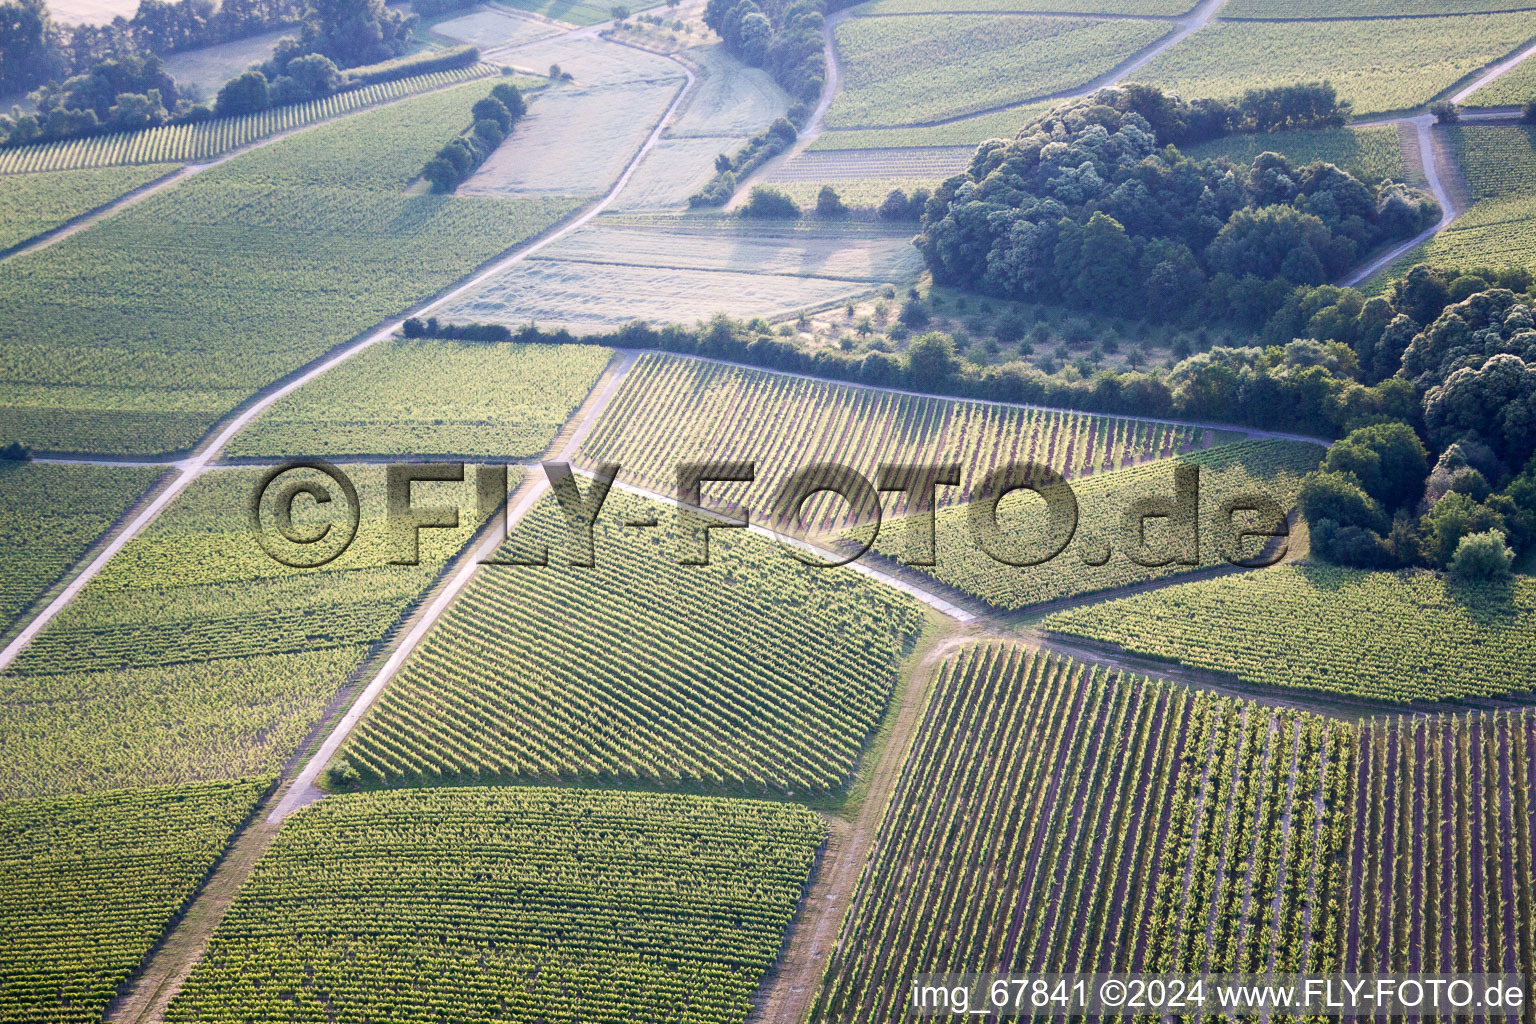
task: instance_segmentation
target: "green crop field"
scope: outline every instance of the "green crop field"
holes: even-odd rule
[[[382,468],[349,467],[362,503],[357,539],[345,553],[322,569],[288,568],[269,557],[253,539],[248,507],[262,469],[215,470],[192,483],[147,529],[126,545],[0,677],[0,744],[8,753],[0,796],[7,797],[263,775],[279,770],[351,674],[469,536],[476,506],[474,482],[416,484],[418,504],[451,504],[461,508],[459,530],[423,530],[419,566],[388,564],[399,550],[385,530]],[[303,529],[342,521],[296,502],[295,525]]]
[[[826,116],[829,128],[897,126],[960,116],[1045,96],[1086,83],[1169,32],[1167,21],[1117,20],[1102,21],[1046,16],[944,14],[849,19],[834,30],[843,68],[842,86]]]
[[[372,84],[318,99],[247,114],[190,124],[166,125],[130,133],[113,133],[70,140],[0,149],[0,174],[99,167],[118,164],[181,163],[205,160],[266,137],[388,101],[459,82],[488,77],[496,72],[494,65],[480,64]]]
[[[1420,263],[1456,266],[1530,267],[1536,256],[1536,240],[1530,228],[1536,216],[1536,129],[1519,126],[1460,125],[1449,128],[1449,136],[1474,203],[1448,227],[1375,278],[1382,283]]]
[[[1055,614],[1044,620],[1047,630],[1122,646],[1131,651],[1227,673],[1254,685],[1305,689],[1382,701],[1447,700],[1529,692],[1536,688],[1536,666],[1527,655],[1536,638],[1536,582],[1519,576],[1507,584],[1457,584],[1428,572],[1376,573],[1317,565],[1284,565],[1253,573],[1188,584]]]
[[[1337,923],[1355,731],[1347,725],[1090,668],[1009,644],[969,647],[943,664],[930,705],[847,912],[810,1020],[818,1024],[906,1019],[915,964],[941,972],[1242,971],[1327,969]]]
[[[869,0],[850,9],[854,17],[908,14],[1010,13],[1080,14],[1106,14],[1169,17],[1184,14],[1197,5],[1187,0]]]
[[[1049,111],[1055,105],[1051,103],[1019,104],[1004,110],[961,118],[941,124],[923,127],[867,128],[824,131],[808,148],[808,152],[919,147],[975,146],[991,138],[1013,138],[1028,123]]]
[[[567,566],[566,524],[552,498],[546,497],[514,531],[501,557],[549,549],[549,566],[487,566],[434,629],[357,729],[340,755],[370,784],[415,784],[446,781],[545,781],[702,787],[713,791],[809,795],[839,789],[848,781],[893,692],[901,660],[915,643],[924,618],[916,602],[852,572],[828,573],[800,565],[762,537],[711,530],[708,566],[681,565],[677,549],[686,539],[668,506],[614,491],[608,497],[595,533],[595,569]],[[644,533],[624,524],[655,519],[661,527]]]
[[[0,542],[10,554],[0,564],[0,633],[4,633],[52,583],[74,566],[93,542],[165,471],[155,467],[74,466],[57,464],[0,462]]]
[[[127,981],[222,854],[233,832],[251,813],[267,782],[233,782],[0,802],[0,1021],[97,1022],[119,987]]]
[[[540,455],[588,393],[613,353],[598,346],[548,346],[403,339],[383,342],[278,401],[225,449],[231,456],[462,455],[517,459]]]
[[[1325,0],[1229,0],[1220,10],[1221,17],[1229,19],[1308,19],[1383,18],[1434,15],[1454,15],[1527,10],[1531,7],[1529,0],[1354,0],[1346,8]]]
[[[935,520],[936,566],[911,569],[998,607],[1012,610],[1060,598],[1125,586],[1228,563],[1222,541],[1228,531],[1221,503],[1238,495],[1263,494],[1287,511],[1293,506],[1301,476],[1317,467],[1323,453],[1318,445],[1285,441],[1259,441],[1220,446],[1178,458],[1087,477],[1073,485],[1079,507],[1075,542],[1057,557],[1037,566],[1017,567],[995,560],[980,548],[969,530],[969,508],[945,508]],[[1121,537],[1121,517],[1139,497],[1174,495],[1174,465],[1189,464],[1199,468],[1200,533],[1195,565],[1142,566],[1131,560]],[[1012,551],[1043,553],[1048,527],[1039,499],[1007,499],[997,508],[1003,539]],[[907,523],[889,522],[883,527],[875,549],[889,558],[902,559],[908,550]],[[1151,558],[1160,559],[1175,552],[1175,542],[1168,536],[1166,520],[1151,520],[1145,535]],[[1102,544],[1114,550],[1104,565],[1092,566],[1083,560]],[[1260,553],[1260,541],[1250,540],[1233,556],[1251,558]]]
[[[219,418],[260,388],[453,281],[478,264],[548,226],[570,208],[556,200],[501,201],[403,193],[422,165],[489,87],[473,82],[300,133],[205,172],[50,247],[0,263],[0,435],[45,449],[153,454],[189,448]]]
[[[1204,431],[1134,420],[904,395],[652,354],[634,365],[614,400],[581,447],[585,463],[618,462],[626,480],[661,493],[674,493],[676,464],[686,461],[755,460],[756,483],[712,484],[704,499],[728,508],[746,503],[760,523],[771,518],[774,496],[792,472],[814,461],[838,460],[873,479],[878,462],[958,461],[964,466],[961,487],[941,490],[941,501],[964,501],[991,467],[1010,460],[1046,463],[1070,478],[1149,456],[1170,456],[1196,447]],[[807,504],[807,519],[829,527],[845,525],[843,512],[822,512],[830,501],[846,512],[842,499],[818,498]]]
[[[1477,69],[1504,56],[1536,34],[1536,11],[1447,17],[1315,22],[1267,22],[1219,21],[1192,35],[1136,72],[1132,79],[1175,91],[1186,98],[1239,96],[1246,89],[1320,80],[1330,81],[1358,115],[1409,109],[1423,105]]]
[[[19,175],[5,179],[5,188],[0,191],[0,252],[61,225],[142,186],[176,170],[174,163]]]
[[[1239,165],[1251,166],[1253,159],[1262,152],[1271,151],[1284,154],[1295,167],[1318,161],[1333,163],[1364,181],[1375,183],[1385,179],[1404,181],[1407,176],[1397,130],[1394,126],[1355,129],[1348,128],[1256,134],[1241,134],[1188,147],[1185,151],[1188,155],[1204,159],[1229,158]]]
[[[1471,107],[1522,106],[1536,97],[1536,61],[1529,59],[1476,91],[1468,99],[1465,105]]]
[[[169,1008],[166,1020],[297,1019],[596,1022],[661,1021],[731,1024],[744,1020],[758,982],[774,961],[826,829],[815,814],[790,805],[666,795],[523,789],[463,790],[334,796],[289,821],[221,923],[205,956]]]

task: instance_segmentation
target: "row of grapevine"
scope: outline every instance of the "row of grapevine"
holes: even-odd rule
[[[956,462],[962,467],[961,486],[939,490],[944,502],[965,501],[992,467],[1012,461],[1045,463],[1071,478],[1153,458],[1169,457],[1198,447],[1205,433],[1198,429],[1139,420],[925,397],[874,390],[652,353],[643,357],[630,371],[621,390],[580,449],[587,462],[617,462],[630,482],[667,494],[675,492],[677,465],[689,461],[755,460],[756,484],[710,484],[705,501],[723,507],[750,507],[759,520],[769,518],[780,486],[795,472],[817,462],[833,461],[855,468],[873,482],[878,464],[889,462]],[[847,503],[824,494],[806,505],[805,521],[826,528],[850,525]],[[892,508],[897,515],[906,508],[899,500]]]
[[[1254,969],[1323,961],[1337,905],[1353,731],[1349,726],[1090,668],[1014,645],[992,644],[970,648],[943,666],[930,707],[846,917],[812,1021],[905,1020],[912,975],[929,972]]]
[[[815,814],[799,806],[692,796],[517,788],[463,789],[335,796],[290,818],[220,924],[206,953],[169,1008],[167,1021],[332,1020],[581,1022],[667,1021],[673,1024],[735,1024],[745,1017],[760,979],[775,959],[826,828]]]
[[[267,781],[245,781],[0,802],[0,1020],[9,1024],[44,1020],[58,1023],[97,1021],[118,989],[140,965],[167,924],[181,910],[268,786]]]
[[[291,569],[272,559],[251,536],[249,502],[264,471],[254,468],[226,469],[204,475],[182,492],[147,529],[130,540],[0,676],[7,712],[0,716],[0,745],[7,753],[7,770],[0,778],[0,798],[260,775],[279,771],[355,669],[417,599],[476,524],[474,484],[436,484],[442,503],[458,499],[461,529],[423,531],[419,566],[389,565],[395,548],[386,529],[383,467],[348,467],[362,503],[358,535],[346,552],[321,569]],[[344,503],[331,480],[313,473],[305,478],[329,489],[331,504],[297,509],[300,529],[334,521],[324,511]],[[281,485],[300,479],[288,473]]]
[[[1531,930],[1536,917],[1536,873],[1533,868],[1536,821],[1531,801],[1536,787],[1536,715],[1500,713],[1458,717],[1400,718],[1370,724],[1362,733],[1350,863],[1349,913],[1339,925],[1344,971],[1509,972],[1536,978],[1536,949]]]
[[[614,491],[608,497],[594,535],[595,568],[567,566],[566,524],[555,502],[546,496],[519,525],[499,557],[548,549],[549,566],[487,565],[439,621],[349,739],[340,756],[368,783],[392,785],[442,781],[545,781],[702,787],[723,792],[806,794],[836,790],[846,782],[889,701],[902,657],[912,649],[923,621],[919,604],[848,570],[821,571],[804,567],[758,536],[711,530],[709,566],[679,565],[680,532],[667,506]],[[660,525],[643,531],[624,524],[650,520]]]
[[[496,74],[497,66],[481,63],[467,67],[433,72],[364,86],[312,100],[251,113],[190,124],[164,125],[135,132],[117,133],[0,149],[0,174],[51,171],[122,164],[183,163],[204,160],[274,134],[418,92]]]
[[[1241,495],[1264,495],[1285,511],[1293,507],[1301,478],[1317,466],[1323,449],[1311,443],[1265,440],[1223,445],[1155,463],[1107,472],[1075,483],[1073,489],[1079,508],[1074,542],[1054,559],[1022,568],[1000,561],[976,544],[967,508],[954,507],[940,511],[935,520],[935,566],[913,569],[999,608],[1014,610],[1042,602],[1150,581],[1265,554],[1263,537],[1227,546],[1232,523],[1223,513],[1223,502]],[[1129,550],[1141,538],[1124,536],[1123,516],[1140,498],[1175,495],[1174,472],[1178,465],[1193,465],[1199,469],[1199,533],[1193,551],[1167,533],[1164,522],[1150,519],[1145,526],[1148,552],[1137,557],[1152,562],[1187,552],[1194,565],[1175,559],[1162,566],[1146,566],[1132,560]],[[1011,550],[1043,558],[1051,528],[1041,502],[999,508],[1000,538]],[[877,553],[899,560],[909,559],[906,524],[887,521],[874,545]],[[1267,532],[1273,525],[1253,522],[1235,515],[1237,525]],[[1102,544],[1110,556],[1097,565],[1103,553],[1093,550]]]
[[[1430,572],[1371,572],[1317,564],[1287,564],[1254,572],[1176,586],[1053,614],[1044,621],[1046,629],[1233,675],[1252,685],[1307,689],[1392,702],[1490,697],[1536,690],[1536,665],[1529,653],[1536,638],[1536,581],[1520,576],[1504,583],[1458,582]]]

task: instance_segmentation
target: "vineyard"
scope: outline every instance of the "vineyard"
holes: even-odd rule
[[[851,19],[835,27],[836,42],[844,65],[842,84],[826,117],[827,125],[834,128],[894,126],[967,114],[1043,96],[1084,84],[1168,33],[1167,21],[1107,20],[1037,16],[946,14]]]
[[[1457,126],[1449,128],[1449,138],[1455,148],[1458,165],[1475,200],[1521,197],[1527,200],[1536,199],[1536,128],[1505,126]]]
[[[1536,65],[1527,60],[1476,91],[1466,101],[1465,106],[1474,107],[1520,106],[1536,95]]]
[[[891,148],[964,146],[973,148],[982,141],[992,138],[1012,138],[1029,122],[1052,109],[1052,103],[1019,104],[1004,110],[962,118],[934,126],[826,130],[807,148],[807,152],[844,151]]]
[[[0,632],[4,632],[58,578],[76,564],[86,550],[163,472],[155,467],[91,467],[38,463],[0,463],[0,546],[13,553],[0,562]]]
[[[1284,565],[1257,572],[1183,585],[1055,614],[1044,620],[1048,629],[1232,675],[1253,685],[1297,688],[1390,702],[1488,697],[1536,691],[1536,668],[1528,654],[1536,635],[1536,581],[1518,576],[1506,584],[1456,584],[1429,572],[1376,573],[1319,565]]]
[[[1531,800],[1536,788],[1536,718],[1527,713],[1375,721],[1364,728],[1360,744],[1357,790],[1353,802],[1354,838],[1349,857],[1349,910],[1340,941],[1343,971],[1509,972],[1531,977],[1536,969],[1530,924],[1536,917],[1532,852],[1536,829]]]
[[[0,385],[0,437],[20,438],[41,449],[155,454],[189,448],[214,422],[257,390],[461,276],[486,259],[547,227],[570,208],[565,202],[536,200],[513,202],[403,193],[403,189],[442,142],[442,123],[461,119],[463,109],[487,86],[472,83],[363,113],[293,136],[206,171],[53,246],[0,263],[0,360],[24,370]]]
[[[489,345],[471,342],[398,340],[379,344],[279,401],[232,441],[225,451],[232,456],[463,455],[518,459],[540,455],[585,397],[612,356],[611,350],[594,346]]]
[[[4,190],[0,192],[0,252],[82,215],[177,169],[174,164],[152,164],[144,166],[23,175],[7,179]]]
[[[854,16],[914,14],[981,13],[1105,14],[1170,17],[1184,14],[1195,6],[1190,0],[868,0],[851,9]]]
[[[1350,101],[1357,116],[1419,107],[1467,75],[1505,55],[1536,34],[1536,11],[1443,17],[1314,22],[1218,21],[1180,42],[1133,75],[1134,80],[1163,87],[1184,96],[1235,97],[1249,89],[1325,79],[1337,87],[1340,99]]]
[[[653,491],[672,495],[676,488],[675,466],[684,461],[755,460],[755,484],[712,484],[704,494],[707,504],[753,509],[757,521],[768,520],[776,494],[791,474],[814,462],[838,461],[873,479],[879,462],[960,462],[962,469],[961,487],[938,492],[945,503],[967,500],[984,475],[999,463],[1032,461],[1049,465],[1070,478],[1119,467],[1147,458],[1171,456],[1197,447],[1205,433],[1200,429],[1075,413],[951,400],[872,390],[651,353],[634,365],[615,399],[581,447],[582,460],[619,462],[625,479]],[[826,527],[848,525],[827,509],[847,507],[840,498],[821,496],[806,505],[808,522]],[[892,510],[899,515],[906,507],[898,502]]]
[[[851,572],[827,573],[801,566],[759,536],[711,530],[708,566],[679,565],[680,536],[669,507],[617,492],[609,494],[594,535],[595,569],[566,565],[565,522],[548,496],[520,523],[500,556],[549,550],[549,566],[487,566],[432,630],[340,753],[366,783],[395,785],[453,781],[572,782],[706,788],[712,791],[809,795],[843,787],[885,711],[904,655],[912,649],[924,620],[917,603]],[[647,532],[624,524],[651,520],[660,524]]]
[[[1126,586],[1228,563],[1228,556],[1251,559],[1260,554],[1260,542],[1249,539],[1241,550],[1224,551],[1222,540],[1229,528],[1222,514],[1223,502],[1239,495],[1263,494],[1287,511],[1293,506],[1301,476],[1316,468],[1322,453],[1318,445],[1285,441],[1255,441],[1221,446],[1174,459],[1097,475],[1077,482],[1074,489],[1078,503],[1077,539],[1061,555],[1037,566],[1015,567],[994,559],[977,545],[968,522],[969,508],[955,507],[940,512],[935,523],[936,566],[911,569],[999,608],[1013,610],[1060,598]],[[1195,566],[1177,563],[1148,568],[1130,560],[1121,536],[1121,516],[1141,497],[1174,494],[1174,466],[1182,464],[1199,468],[1200,537]],[[1010,550],[1022,552],[1041,551],[1049,531],[1042,501],[1007,499],[998,509],[1002,540]],[[906,560],[910,542],[907,523],[889,522],[883,526],[874,550],[890,558]],[[1160,519],[1147,522],[1146,541],[1153,558],[1170,557],[1178,548]],[[1110,559],[1095,567],[1084,559],[1098,559],[1095,547],[1107,544],[1113,549]],[[1247,525],[1241,514],[1235,521]]]
[[[497,72],[495,65],[483,64],[441,71],[367,85],[314,100],[272,108],[253,113],[188,124],[164,125],[135,132],[105,134],[91,137],[0,149],[0,174],[90,168],[124,164],[184,163],[206,160],[266,137],[388,101],[460,82],[487,77]]]
[[[140,965],[156,941],[221,854],[235,829],[248,817],[268,784],[261,780],[0,802],[0,1021],[97,1022],[116,991]]]
[[[1374,184],[1385,179],[1404,181],[1408,176],[1396,127],[1351,128],[1252,134],[1239,134],[1189,147],[1184,151],[1190,156],[1202,159],[1228,158],[1246,169],[1261,152],[1276,152],[1284,154],[1293,166],[1300,167],[1319,160],[1332,163],[1364,181]]]
[[[826,829],[813,813],[792,805],[667,795],[514,788],[445,790],[340,796],[310,808],[288,822],[216,931],[207,953],[170,1007],[167,1021],[288,1020],[512,1020],[591,1024],[625,1021],[732,1024],[744,1019],[759,981],[774,959]]]
[[[811,1019],[818,1024],[904,1019],[913,972],[1214,970],[1321,969],[1331,962],[1352,778],[1353,729],[1325,720],[1109,673],[1011,645],[972,646],[943,665],[924,721],[849,908]]]
[[[975,148],[963,147],[916,147],[906,150],[889,150],[876,153],[857,151],[813,152],[802,154],[773,170],[769,180],[776,182],[823,182],[839,185],[844,181],[884,178],[940,181],[967,169]]]
[[[1384,18],[1408,16],[1455,15],[1529,10],[1528,0],[1355,0],[1343,9],[1328,0],[1230,0],[1220,9],[1221,17],[1229,19],[1329,19],[1344,16],[1355,18]]]
[[[397,548],[386,537],[382,468],[350,468],[362,505],[357,539],[345,553],[322,569],[289,569],[270,558],[252,539],[247,506],[262,471],[225,469],[202,476],[186,489],[146,530],[127,544],[0,677],[0,746],[7,751],[7,770],[0,778],[0,797],[264,775],[279,769],[351,674],[467,538],[476,513],[473,482],[417,485],[417,501],[455,502],[461,509],[461,529],[422,531],[420,566],[388,565]],[[313,514],[314,523],[299,520],[299,528],[339,521]]]

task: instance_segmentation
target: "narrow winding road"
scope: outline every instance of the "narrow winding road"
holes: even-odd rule
[[[1441,210],[1441,215],[1435,224],[1348,274],[1340,283],[1345,286],[1356,286],[1366,281],[1448,227],[1460,213],[1452,199],[1441,176],[1441,163],[1451,156],[1442,153],[1433,129],[1435,117],[1429,113],[1409,118],[1369,123],[1375,125],[1412,124],[1416,129],[1423,173],[1430,190]]]

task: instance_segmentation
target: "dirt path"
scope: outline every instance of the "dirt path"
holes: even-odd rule
[[[1463,105],[1477,91],[1516,68],[1536,54],[1536,43],[1532,43],[1509,57],[1492,65],[1466,86],[1452,95],[1449,100],[1454,104]]]
[[[785,949],[773,973],[764,981],[746,1024],[799,1024],[809,1013],[854,891],[879,830],[921,720],[935,673],[944,657],[963,644],[978,639],[981,634],[969,631],[941,639],[921,658],[906,689],[892,729],[871,771],[869,787],[853,820],[827,815],[829,838],[787,937]]]
[[[649,153],[696,84],[696,75],[684,66],[687,80],[610,190],[581,213],[485,265],[436,296],[335,349],[317,361],[260,392],[214,428],[191,455],[172,464],[182,472],[139,515],[77,573],[75,577],[0,653],[0,671],[7,667],[40,632],[128,542],[138,535],[171,501],[213,464],[221,451],[236,434],[277,401],[359,353],[395,335],[407,317],[424,314],[451,301],[589,223],[618,197],[645,156]]]
[[[1454,158],[1442,145],[1433,131],[1435,119],[1430,113],[1414,117],[1378,123],[1382,125],[1404,122],[1413,124],[1417,132],[1423,174],[1431,192],[1441,208],[1441,216],[1435,224],[1347,275],[1340,283],[1344,286],[1357,286],[1448,227],[1460,213],[1453,201],[1441,174],[1448,164],[1453,166]]]
[[[203,161],[189,162],[177,170],[77,216],[56,227],[25,240],[0,253],[0,262],[48,247],[195,175],[246,154],[308,130],[330,124],[341,119],[368,112],[458,86],[478,79],[466,79],[440,85],[337,113],[321,119],[292,127],[244,144]]]
[[[276,825],[294,811],[325,797],[315,780],[401,666],[473,576],[480,563],[501,544],[505,536],[550,488],[544,472],[529,472],[510,500],[504,517],[505,529],[492,529],[462,557],[450,577],[349,708],[267,816],[266,823]],[[608,405],[635,361],[633,356],[626,355],[610,366],[576,415],[578,425],[556,458],[569,460]]]

